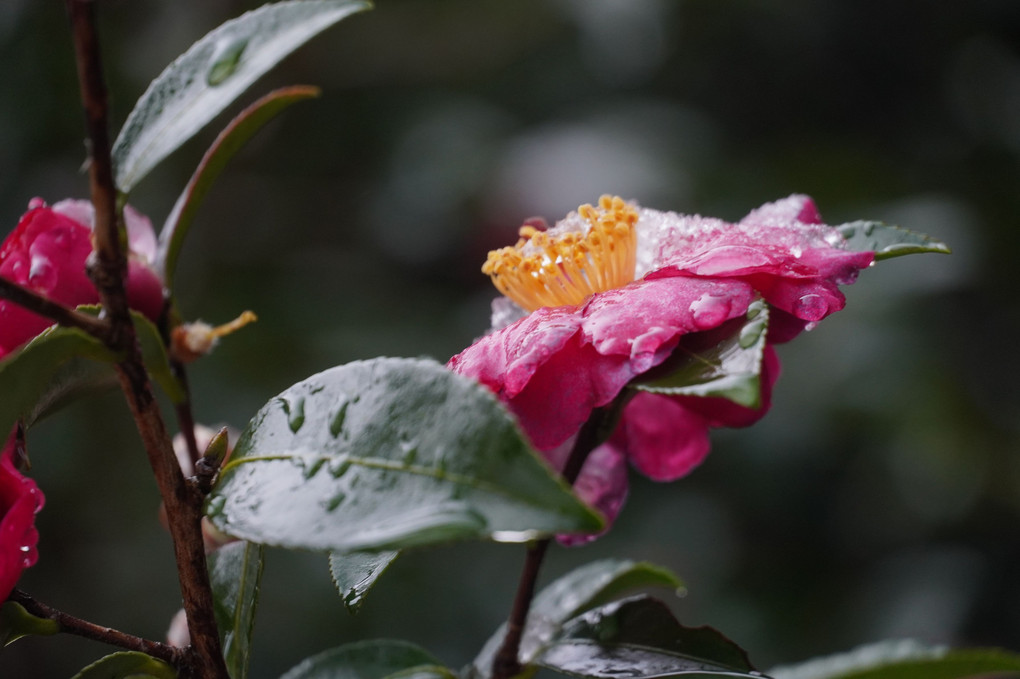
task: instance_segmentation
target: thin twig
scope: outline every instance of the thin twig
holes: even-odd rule
[[[525,563],[507,624],[507,632],[502,643],[493,660],[492,673],[493,679],[506,679],[520,674],[523,669],[518,656],[539,572],[551,540],[545,539],[529,543]],[[623,395],[614,402],[602,408],[594,410],[579,432],[561,475],[568,484],[573,485],[590,453],[608,437],[628,396]]]
[[[98,641],[129,650],[142,652],[176,666],[180,664],[184,649],[128,634],[117,630],[92,623],[63,612],[37,601],[22,590],[14,589],[9,596],[9,600],[16,602],[25,608],[27,612],[34,616],[54,621],[59,625],[60,632],[79,636]]]
[[[79,328],[104,341],[110,336],[110,327],[107,322],[92,315],[83,313],[54,301],[16,283],[0,277],[0,296],[32,312],[50,319],[63,326]]]
[[[119,379],[140,434],[166,508],[192,644],[181,668],[185,674],[212,679],[228,679],[228,673],[222,656],[201,530],[202,496],[186,483],[174,454],[169,434],[153,394],[130,318],[124,286],[127,264],[120,231],[117,226],[116,191],[113,176],[108,132],[106,94],[95,27],[94,4],[91,0],[66,0],[70,19],[90,148],[90,184],[95,213],[94,242],[95,257],[88,268],[112,327],[109,346],[116,351],[124,351],[127,358],[117,365]]]

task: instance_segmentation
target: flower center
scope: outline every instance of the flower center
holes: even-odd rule
[[[604,195],[599,200],[598,207],[587,204],[578,207],[577,214],[587,224],[587,231],[570,231],[554,235],[531,226],[523,226],[519,231],[521,238],[516,245],[491,251],[481,271],[490,276],[496,289],[529,312],[539,308],[579,304],[592,294],[621,287],[634,280],[635,267],[637,210],[619,197]]]

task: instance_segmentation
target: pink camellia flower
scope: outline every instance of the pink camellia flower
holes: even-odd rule
[[[5,600],[16,584],[23,570],[36,562],[38,556],[36,548],[38,534],[34,524],[34,517],[44,504],[44,496],[33,481],[21,475],[15,465],[17,438],[12,434],[0,454],[0,601]]]
[[[30,202],[28,212],[23,215],[17,226],[0,247],[0,275],[68,306],[98,303],[98,293],[86,275],[85,262],[92,250],[93,209],[90,202],[75,200],[64,200],[50,207],[37,197]],[[152,319],[158,318],[163,306],[162,286],[158,277],[150,267],[156,253],[156,241],[151,221],[128,205],[124,211],[129,243],[129,269],[126,287],[129,305]],[[0,300],[0,359],[52,324],[50,320],[28,311],[7,300]]]
[[[753,301],[761,297],[771,306],[768,339],[762,362],[760,408],[750,409],[723,399],[638,393],[626,403],[614,435],[590,455],[574,487],[581,497],[614,520],[627,492],[625,460],[653,479],[667,481],[685,476],[707,456],[709,427],[750,425],[766,413],[780,365],[771,344],[787,341],[845,304],[838,285],[852,283],[859,270],[872,264],[874,253],[848,250],[839,230],[823,225],[810,197],[795,195],[753,211],[738,223],[640,208],[615,197],[603,196],[596,207],[586,204],[547,231],[524,225],[518,245],[491,252],[483,270],[505,296],[493,303],[493,330],[447,363],[451,370],[477,379],[496,393],[516,416],[530,440],[557,469],[562,469],[577,433],[595,409],[613,403],[630,381],[664,362],[676,349],[733,319],[744,317]]]

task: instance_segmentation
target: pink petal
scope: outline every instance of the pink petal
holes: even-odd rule
[[[598,510],[606,518],[606,528],[598,534],[567,534],[556,536],[559,542],[567,546],[578,546],[588,543],[608,531],[621,510],[626,498],[628,490],[627,467],[625,458],[621,450],[611,444],[604,444],[591,451],[574,486],[575,491],[582,501]]]
[[[760,223],[797,221],[808,224],[819,224],[823,223],[814,201],[808,196],[801,194],[795,194],[783,199],[766,204],[754,210],[741,220],[741,224],[750,223]]]
[[[638,393],[627,405],[624,411],[622,423],[613,439],[626,449],[628,459],[640,472],[656,481],[671,481],[681,478],[702,462],[709,452],[708,424],[701,415],[685,407],[678,401],[662,395],[647,393]]]
[[[0,600],[5,600],[16,584],[24,569],[36,563],[38,556],[37,549],[38,533],[34,524],[34,516],[44,505],[44,496],[33,481],[21,475],[15,467],[13,459],[16,441],[12,433],[0,454]]]

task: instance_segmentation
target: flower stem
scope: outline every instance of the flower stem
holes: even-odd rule
[[[6,279],[0,277],[0,297],[5,298],[28,310],[52,320],[63,326],[79,328],[102,340],[106,340],[109,336],[110,325],[103,320],[91,315],[82,313],[47,298],[31,290]]]
[[[172,447],[171,440],[151,387],[131,321],[124,285],[127,262],[117,218],[117,192],[114,182],[108,132],[106,90],[103,80],[93,0],[66,0],[71,26],[90,151],[89,173],[92,199],[95,210],[94,244],[95,258],[90,264],[89,272],[111,325],[110,348],[126,356],[117,366],[118,377],[141,437],[161,495],[165,503],[192,644],[185,652],[182,663],[178,665],[182,675],[207,679],[227,679],[229,675],[222,654],[213,608],[213,601],[201,530],[203,495],[185,482]]]
[[[133,651],[142,652],[176,666],[180,664],[184,649],[128,634],[111,628],[98,625],[63,612],[37,601],[27,593],[15,588],[7,599],[21,605],[31,615],[56,622],[59,626],[60,632],[83,637]]]
[[[507,631],[502,644],[494,657],[492,669],[492,679],[508,679],[521,673],[523,669],[518,656],[540,568],[551,540],[547,539],[529,543],[525,563],[507,624]],[[571,486],[576,481],[590,453],[608,438],[618,419],[620,411],[629,396],[623,396],[606,406],[594,410],[579,432],[562,472],[563,479]]]

